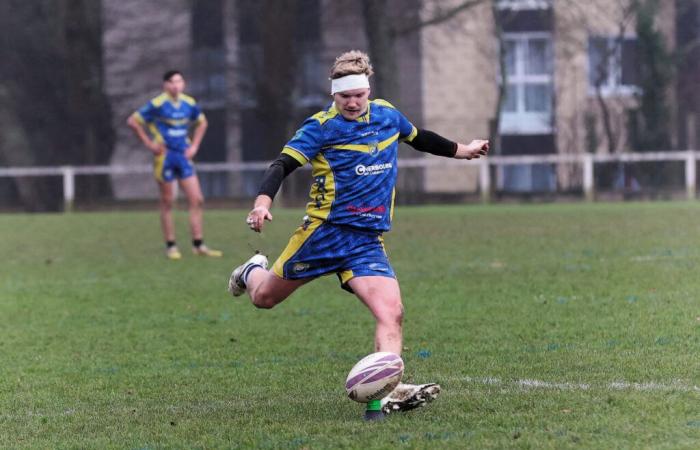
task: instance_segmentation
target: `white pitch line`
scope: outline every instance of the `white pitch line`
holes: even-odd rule
[[[572,383],[566,382],[554,382],[532,379],[519,379],[505,380],[495,377],[467,377],[458,378],[457,380],[463,382],[495,386],[502,386],[506,387],[511,386],[523,389],[540,389],[563,390],[588,390],[595,389],[618,390],[653,391],[669,391],[700,392],[700,387],[693,385],[684,384],[679,380],[674,380],[669,383],[648,382],[642,383],[633,383],[622,381],[616,381],[605,384]]]

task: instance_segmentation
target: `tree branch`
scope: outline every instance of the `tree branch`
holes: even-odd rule
[[[395,36],[400,36],[411,33],[423,28],[430,26],[437,25],[453,18],[465,11],[486,2],[491,0],[466,0],[458,5],[445,11],[441,11],[434,16],[426,20],[419,20],[415,22],[394,28],[394,32]]]

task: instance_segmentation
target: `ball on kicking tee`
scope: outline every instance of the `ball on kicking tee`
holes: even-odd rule
[[[346,379],[345,387],[349,398],[360,403],[366,403],[372,400],[378,400],[383,398],[393,391],[400,381],[402,377],[404,369],[404,363],[400,356],[394,353],[388,352],[378,352],[369,355],[360,360],[351,370]]]

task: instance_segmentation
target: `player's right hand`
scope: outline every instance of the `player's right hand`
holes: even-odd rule
[[[267,207],[262,206],[258,206],[251,210],[248,215],[246,219],[246,223],[252,230],[257,232],[261,232],[264,225],[264,220],[271,221],[273,218]]]
[[[148,146],[149,150],[151,150],[154,154],[154,155],[158,156],[164,153],[165,153],[166,149],[164,143],[160,142],[151,141],[151,142]]]

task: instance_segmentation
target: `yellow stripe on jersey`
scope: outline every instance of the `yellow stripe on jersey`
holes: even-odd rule
[[[141,114],[137,111],[132,114],[132,116],[133,118],[142,125],[146,123],[145,120]]]
[[[182,100],[183,101],[191,106],[194,106],[196,103],[195,99],[192,97],[188,95],[184,94],[180,94],[178,97],[178,100]]]
[[[171,99],[169,95],[165,93],[161,93],[161,94],[151,100],[151,104],[152,103],[154,107],[158,107],[162,106],[165,102]]]
[[[390,208],[390,221],[393,221],[394,208],[395,200],[396,189],[394,188],[392,191],[391,205]]]
[[[413,125],[411,133],[409,135],[402,139],[403,142],[412,142],[412,141],[416,136],[418,132],[417,128],[414,126]]]
[[[281,153],[290,156],[300,163],[303,167],[308,161],[308,160],[304,154],[293,148],[288,146],[285,146],[282,151]]]
[[[163,168],[166,155],[164,151],[163,153],[154,157],[154,175],[155,179],[159,182],[163,182],[164,181],[162,177]]]
[[[154,140],[158,143],[164,143],[165,141],[162,135],[155,124],[156,123],[148,123],[148,128]]]
[[[171,126],[180,126],[189,124],[189,120],[190,119],[187,118],[183,119],[160,119],[164,122]]]
[[[297,229],[290,239],[286,247],[275,262],[272,269],[275,274],[281,278],[284,278],[284,271],[283,273],[284,264],[296,254],[303,245],[310,237],[317,228],[325,222],[318,220],[312,220],[306,228],[302,226]]]
[[[394,109],[396,109],[392,104],[385,100],[381,99],[373,99],[375,100],[371,100],[370,103],[375,103],[379,105],[388,107]]]
[[[374,150],[374,146],[369,144],[348,144],[344,145],[335,145],[323,148],[330,148],[340,150],[344,150],[357,151],[365,153],[372,153]],[[399,133],[397,133],[385,140],[380,142],[376,145],[376,150],[381,151],[385,149],[395,142],[399,138]]]
[[[327,121],[333,118],[338,115],[338,111],[335,107],[335,103],[327,110],[319,112],[310,117],[319,121],[320,125],[322,125]]]
[[[330,213],[332,204],[335,198],[335,181],[333,172],[329,163],[322,153],[318,153],[311,162],[312,166],[312,176],[315,180],[310,192],[311,201],[307,205],[307,216],[325,220]]]

